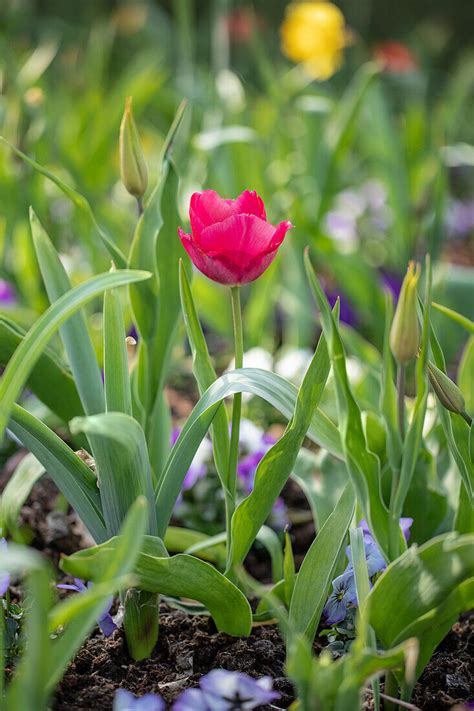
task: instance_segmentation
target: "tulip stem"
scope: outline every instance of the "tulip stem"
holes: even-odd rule
[[[397,393],[398,415],[398,422],[400,431],[400,435],[403,442],[405,430],[405,366],[399,363],[397,370]]]
[[[143,213],[144,209],[143,200],[141,196],[137,197],[136,196],[137,205],[137,209],[139,219]]]
[[[241,393],[234,393],[231,426],[231,434],[229,452],[226,505],[227,562],[227,571],[230,571],[231,540],[231,524],[232,518],[235,508],[236,492],[237,470],[239,450],[239,440],[241,413],[242,397]],[[241,368],[243,364],[243,333],[240,294],[240,287],[234,285],[231,290],[233,322],[235,357],[235,369]]]

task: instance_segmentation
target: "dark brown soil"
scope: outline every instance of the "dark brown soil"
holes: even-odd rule
[[[237,639],[215,631],[215,627],[209,618],[195,617],[162,606],[159,641],[151,658],[140,662],[130,662],[122,635],[117,630],[111,638],[105,640],[100,636],[92,637],[82,648],[66,674],[56,695],[53,707],[56,711],[83,711],[93,709],[111,709],[116,688],[123,687],[138,695],[148,692],[159,693],[170,703],[187,687],[197,686],[201,676],[216,667],[245,672],[256,677],[268,675],[274,679],[274,688],[281,693],[280,708],[287,708],[294,698],[292,686],[284,674],[285,645],[274,626],[257,626],[248,639]]]
[[[439,646],[422,675],[415,689],[412,702],[420,708],[427,711],[444,711],[450,709],[457,704],[461,704],[474,699],[474,612],[463,616],[459,622],[454,625],[451,631]]]

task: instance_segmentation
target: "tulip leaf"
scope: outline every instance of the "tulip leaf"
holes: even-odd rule
[[[311,642],[315,635],[339,557],[345,543],[349,527],[354,514],[355,506],[354,493],[352,484],[348,481],[333,511],[326,520],[305,556],[298,575],[291,600],[290,613],[290,623],[295,632],[304,633]]]
[[[103,542],[107,537],[99,491],[95,475],[77,455],[49,428],[33,415],[17,405],[14,405],[9,424],[9,428],[22,443],[26,447],[34,454],[81,519],[96,542]]]
[[[412,546],[390,565],[376,582],[367,599],[369,624],[374,628],[377,636],[387,648],[415,635],[420,643],[420,658],[417,668],[417,676],[421,673],[432,652],[461,612],[471,608],[474,604],[472,584],[465,585],[474,575],[474,536],[449,533],[435,538],[420,547]]]
[[[335,378],[339,421],[346,465],[361,507],[369,523],[370,529],[383,553],[388,559],[388,512],[382,497],[379,464],[378,458],[368,449],[362,422],[361,412],[351,390],[346,370],[344,350],[341,338],[325,295],[316,277],[307,251],[305,257],[307,274],[315,297],[321,312],[321,323],[327,340]]]
[[[474,322],[458,312],[443,305],[433,302],[432,305],[436,310],[442,313],[456,323],[460,325],[466,329],[469,333],[474,334]]]
[[[60,333],[76,384],[86,413],[93,414],[104,410],[104,400],[102,379],[96,356],[83,314],[80,312],[73,315],[60,327]],[[30,207],[30,225],[37,257],[49,300],[51,304],[72,289],[68,276],[56,250],[32,209]]]
[[[103,328],[104,334],[104,369],[105,403],[107,412],[113,411],[120,412],[132,416],[131,390],[128,365],[128,357],[125,338],[126,337],[121,304],[117,290],[108,290],[104,296],[104,310],[103,314],[104,322]]]
[[[282,437],[268,450],[257,467],[252,492],[237,506],[232,519],[232,539],[231,564],[235,566],[242,563],[250,548],[259,530],[269,515],[275,502],[292,471],[299,451],[303,443],[315,409],[322,395],[329,373],[329,359],[324,338],[321,336],[315,353],[298,392],[294,412]]]
[[[157,530],[151,472],[145,436],[140,424],[130,416],[120,412],[110,412],[83,418],[76,418],[70,422],[71,433],[83,432],[102,442],[102,466],[99,471],[100,493],[104,513],[108,526],[108,531],[118,531],[130,506],[141,495],[147,499],[150,507],[149,518],[149,532],[155,534]]]
[[[204,605],[210,612],[218,629],[231,635],[246,636],[250,633],[252,617],[249,604],[242,592],[231,582],[208,563],[186,554],[179,554],[169,557],[158,555],[160,546],[153,543],[153,537],[146,537],[146,543],[139,555],[134,571],[138,579],[137,588],[166,595],[186,598],[196,600]],[[63,559],[62,566],[65,571],[73,575],[95,580],[98,573],[118,545],[119,538],[114,538],[99,546],[84,550]]]
[[[67,367],[51,349],[45,348],[31,372],[26,383],[28,387],[43,403],[63,421],[67,422],[73,417],[83,414],[83,409],[72,374]],[[0,365],[5,366],[27,333],[23,328],[4,316],[0,316]]]
[[[39,318],[31,328],[16,350],[9,362],[0,380],[0,435],[3,433],[15,401],[47,344],[61,326],[86,303],[107,289],[123,285],[148,278],[150,273],[146,272],[123,270],[119,270],[112,273],[104,273],[92,278],[78,286],[62,296],[49,307]]]
[[[211,361],[207,345],[198,316],[185,268],[181,260],[179,268],[181,302],[185,325],[193,360],[193,371],[196,378],[201,396],[216,380],[217,376]],[[224,404],[217,411],[214,417],[211,432],[215,462],[217,471],[224,489],[227,489],[229,445],[229,424]]]

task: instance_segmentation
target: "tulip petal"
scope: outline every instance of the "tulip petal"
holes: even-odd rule
[[[257,193],[256,191],[245,190],[234,202],[235,214],[244,214],[253,215],[263,220],[266,220],[266,213],[263,201]]]
[[[275,227],[269,223],[253,215],[233,215],[224,221],[205,228],[202,232],[199,239],[199,247],[208,254],[212,256],[219,254],[233,255],[240,254],[239,262],[243,259],[247,262],[269,249],[275,234]]]
[[[199,240],[200,232],[206,227],[223,221],[229,217],[234,213],[233,200],[223,199],[213,190],[207,190],[200,193],[194,193],[191,198],[189,211],[191,226],[195,239]]]

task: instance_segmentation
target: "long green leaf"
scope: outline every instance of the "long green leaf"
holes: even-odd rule
[[[149,272],[122,270],[111,273],[105,273],[97,276],[76,287],[56,301],[48,309],[34,324],[15,352],[8,364],[0,381],[0,436],[3,435],[13,405],[22,388],[27,381],[30,373],[48,342],[61,326],[77,311],[86,303],[107,289],[116,287],[149,278]]]
[[[306,373],[297,396],[294,413],[283,435],[270,449],[261,460],[257,468],[252,491],[237,507],[232,518],[232,537],[231,564],[235,566],[242,563],[250,548],[259,530],[269,515],[275,502],[292,471],[298,454],[310,425],[314,411],[323,393],[329,373],[330,366],[326,343],[323,336],[321,336],[315,353]]]
[[[294,630],[305,634],[311,642],[314,638],[317,628],[339,557],[342,550],[355,509],[355,498],[352,484],[348,482],[335,508],[326,521],[313,542],[304,559],[297,577],[290,608],[290,622]]]
[[[128,366],[128,357],[125,338],[126,337],[121,304],[119,296],[116,290],[108,290],[104,296],[104,377],[106,410],[120,412],[132,416],[132,410],[131,389]]]
[[[45,469],[81,519],[96,542],[103,542],[107,537],[99,491],[97,485],[97,480],[93,473],[79,457],[51,430],[33,415],[19,406],[14,404],[9,427],[22,443],[26,447],[32,452]]]
[[[360,409],[352,393],[346,371],[344,350],[341,338],[325,295],[316,277],[310,261],[308,251],[305,255],[306,268],[311,287],[321,312],[321,322],[328,344],[335,377],[339,423],[346,464],[360,504],[369,523],[370,529],[387,559],[389,546],[388,533],[388,512],[382,498],[380,470],[378,458],[368,449],[363,427]]]
[[[60,327],[60,333],[84,409],[87,414],[93,414],[104,411],[104,399],[102,379],[96,356],[83,313],[79,312],[73,315]],[[30,207],[30,223],[34,246],[49,300],[51,304],[71,290],[71,284],[64,267],[55,248],[32,209]]]
[[[179,270],[181,302],[185,325],[193,360],[193,372],[197,381],[201,396],[216,380],[217,376],[211,361],[207,345],[198,316],[189,282],[183,262],[180,262]],[[213,452],[217,471],[224,489],[227,489],[229,445],[229,427],[228,418],[223,404],[217,411],[213,420],[211,435],[213,444]]]
[[[47,347],[42,353],[30,374],[26,384],[31,391],[53,412],[66,423],[73,417],[83,415],[83,408],[71,373],[54,352]],[[3,315],[0,319],[0,364],[5,366],[27,333],[23,328]]]
[[[83,432],[103,441],[102,453],[103,457],[102,467],[100,471],[100,492],[104,515],[108,525],[108,530],[118,532],[130,507],[138,496],[144,496],[148,501],[150,509],[149,516],[149,532],[155,535],[157,529],[151,472],[145,436],[139,423],[127,414],[116,412],[110,412],[71,420],[70,426],[72,433]]]

